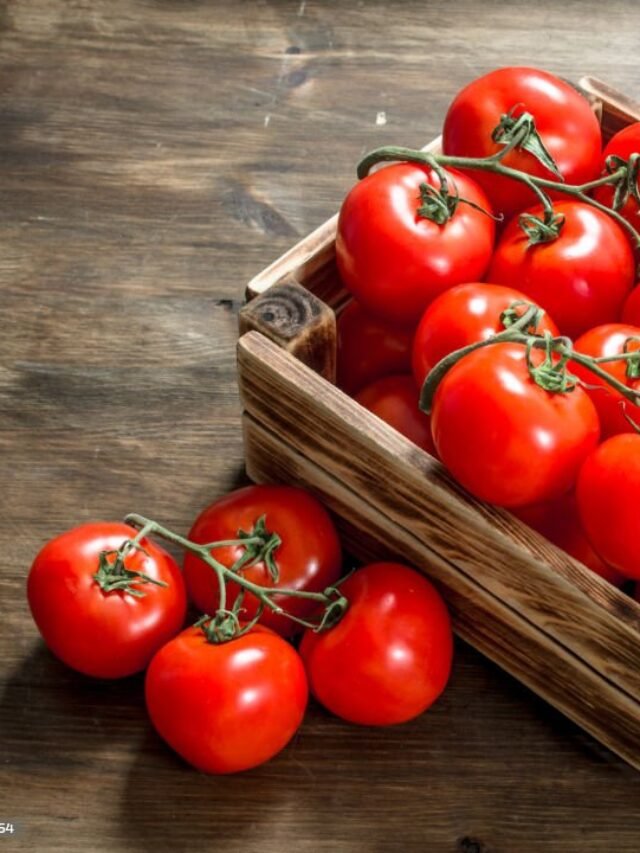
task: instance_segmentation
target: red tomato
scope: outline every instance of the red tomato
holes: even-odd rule
[[[391,374],[409,372],[411,363],[411,349],[413,337],[413,330],[384,323],[363,309],[356,300],[352,300],[339,315],[337,322],[337,385],[348,394],[352,395],[376,380]]]
[[[583,380],[585,387],[597,410],[601,425],[602,438],[607,438],[618,433],[635,431],[624,413],[640,424],[640,410],[604,381],[598,378],[594,373],[577,363],[572,363],[571,371]],[[631,325],[617,324],[607,324],[590,330],[580,337],[574,344],[575,351],[596,357],[607,357],[623,353],[626,340],[632,337],[640,338],[640,328]],[[619,361],[601,364],[600,367],[613,377],[634,390],[640,391],[640,380],[626,378],[626,363]],[[631,351],[640,349],[640,342],[628,345]]]
[[[640,537],[638,533],[638,507],[640,503],[640,434],[618,434],[601,444],[586,460],[580,472],[577,487],[577,499],[580,518],[586,533],[595,550],[604,560],[629,578],[640,579]]]
[[[418,406],[418,390],[412,375],[397,375],[380,379],[365,388],[354,398],[361,404],[427,452],[433,454],[435,450],[431,436],[430,419]]]
[[[145,687],[147,709],[156,731],[186,761],[205,773],[227,774],[254,767],[268,760],[285,747],[302,722],[308,696],[307,680],[301,658],[288,643],[270,630],[258,625],[242,636],[221,644],[209,643],[200,627],[189,627],[156,653],[147,671]]]
[[[301,489],[286,486],[252,485],[232,492],[207,507],[197,518],[189,534],[189,539],[199,544],[237,538],[239,531],[250,532],[260,517],[265,516],[267,531],[278,534],[282,540],[274,555],[280,578],[275,582],[263,560],[241,570],[244,577],[262,586],[311,591],[321,591],[336,582],[341,572],[341,547],[336,530],[327,512],[313,496]],[[184,563],[184,574],[190,596],[201,611],[213,615],[218,607],[218,585],[214,571],[195,555],[187,552]],[[317,602],[286,596],[274,596],[273,601],[300,618],[307,618],[317,610]],[[291,620],[265,609],[261,622],[284,636],[289,636],[301,629]],[[243,545],[212,550],[212,556],[229,569],[245,552]],[[251,593],[246,593],[243,603],[242,619],[249,622],[257,612],[258,601]],[[228,606],[234,601],[240,590],[236,582],[228,582],[227,587]]]
[[[421,183],[438,188],[440,179],[427,167],[408,163],[401,163],[382,168],[366,177],[353,187],[347,196],[340,211],[336,242],[336,255],[339,272],[346,286],[365,308],[385,322],[414,328],[427,305],[440,293],[453,285],[482,278],[489,263],[494,242],[495,226],[491,217],[461,201],[452,218],[442,226],[418,215]],[[458,172],[448,172],[452,189],[456,187],[460,196],[490,211],[486,197],[474,181]]]
[[[327,709],[347,721],[367,725],[389,725],[407,721],[422,713],[438,698],[449,680],[453,650],[451,628],[448,611],[440,595],[428,580],[413,569],[394,563],[375,563],[358,570],[341,585],[341,590],[350,602],[346,613],[336,626],[322,633],[306,631],[301,642],[300,651],[306,667],[312,693]]]
[[[640,122],[636,122],[624,128],[613,136],[605,148],[602,157],[602,164],[603,172],[606,160],[609,156],[616,155],[626,160],[634,153],[640,153]],[[640,230],[640,207],[631,194],[619,212],[636,230]],[[607,206],[612,207],[614,192],[613,187],[608,185],[595,189],[593,194],[596,199]]]
[[[445,119],[443,131],[443,150],[445,154],[472,157],[484,157],[492,155],[505,147],[492,141],[493,130],[498,126],[501,116],[516,108],[513,115],[517,117],[526,111],[533,115],[536,128],[547,150],[567,183],[581,184],[599,176],[602,141],[599,123],[586,99],[569,84],[542,70],[524,67],[508,67],[495,70],[475,80],[460,91],[450,106]],[[501,212],[508,216],[533,204],[536,198],[525,185],[505,177],[470,169],[471,174],[483,188],[497,213]],[[555,179],[554,175],[529,152],[515,148],[504,157],[503,165],[540,177]]]
[[[504,507],[518,507],[559,497],[573,487],[581,463],[598,442],[599,424],[596,411],[587,394],[579,386],[569,393],[551,393],[538,386],[530,376],[523,345],[504,343],[479,349],[465,356],[447,372],[436,390],[432,410],[432,435],[440,458],[459,483],[476,497]],[[542,352],[536,349],[532,354],[535,363],[542,360]]]
[[[527,297],[512,288],[486,283],[469,283],[452,288],[439,296],[426,310],[417,328],[413,346],[413,370],[416,381],[420,387],[431,369],[443,358],[453,352],[473,343],[485,340],[504,330],[500,319],[503,312],[514,302],[527,301]],[[557,328],[549,316],[545,314],[538,328],[538,332],[550,331],[554,337],[558,334]]]
[[[640,327],[640,287],[638,283],[629,294],[624,304],[622,312],[622,322],[625,323]]]
[[[554,204],[555,211],[565,219],[559,238],[552,242],[529,246],[527,237],[519,226],[517,218],[510,222],[498,242],[488,276],[488,280],[517,288],[550,313],[562,334],[574,338],[597,325],[618,321],[625,298],[635,282],[635,267],[633,251],[625,233],[619,225],[606,214],[581,202],[566,201]],[[542,217],[542,207],[531,208],[529,213]]]
[[[131,550],[124,560],[125,569],[144,573],[152,579],[168,584],[164,587],[148,582],[135,584],[131,587],[144,595],[138,597],[124,590],[103,591],[94,577],[99,567],[99,556],[102,551],[116,551],[124,541],[134,538],[138,531],[127,525],[115,522],[96,522],[81,525],[50,540],[36,556],[28,576],[27,593],[32,615],[49,649],[67,665],[87,675],[102,678],[121,678],[143,670],[155,652],[182,628],[186,611],[186,593],[179,568],[171,556],[149,539],[141,539],[141,546],[147,551]]]
[[[518,518],[571,556],[614,585],[619,586],[624,582],[624,577],[600,558],[589,543],[579,519],[575,496],[573,492],[554,501],[518,508],[513,511]]]

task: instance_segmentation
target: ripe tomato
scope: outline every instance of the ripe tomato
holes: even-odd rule
[[[149,539],[141,539],[141,546],[147,551],[131,550],[124,559],[125,569],[142,573],[167,585],[160,586],[150,582],[133,584],[132,589],[143,594],[139,597],[122,589],[104,591],[93,577],[98,571],[101,551],[116,551],[123,542],[132,538],[139,532],[126,524],[111,522],[96,522],[81,525],[50,540],[36,556],[28,576],[27,593],[32,615],[45,642],[52,652],[66,664],[79,672],[99,678],[121,678],[143,670],[155,652],[182,628],[186,611],[186,594],[180,570],[171,556]]]
[[[626,160],[634,153],[640,153],[640,122],[636,122],[622,129],[611,138],[604,150],[602,157],[602,166],[603,172],[606,160],[609,156],[616,155]],[[640,230],[640,207],[631,194],[619,212],[637,230]],[[612,207],[614,194],[613,186],[605,185],[594,190],[593,194],[596,199],[607,206]]]
[[[482,278],[489,263],[494,241],[495,226],[491,217],[461,201],[451,219],[442,226],[418,215],[421,183],[439,189],[439,179],[428,167],[407,163],[401,163],[382,168],[361,180],[348,194],[340,211],[336,242],[336,253],[338,268],[345,285],[366,309],[385,322],[414,328],[427,305],[440,293],[453,285]],[[460,196],[490,211],[486,196],[472,179],[453,171],[448,173],[451,189],[456,188]]]
[[[545,537],[551,542],[597,574],[614,585],[619,586],[624,582],[624,577],[601,559],[591,546],[581,525],[576,504],[575,493],[571,492],[557,500],[514,509],[514,514],[522,521]]]
[[[637,508],[640,504],[640,434],[617,434],[604,442],[587,458],[579,474],[576,494],[581,522],[592,545],[601,558],[617,569],[627,578],[640,579],[640,538],[638,534]]]
[[[594,406],[586,393],[579,386],[569,393],[552,393],[543,389],[531,378],[526,362],[524,345],[502,343],[479,349],[465,356],[447,372],[437,388],[433,402],[431,419],[433,440],[440,458],[459,483],[476,497],[504,507],[517,507],[557,498],[573,486],[581,463],[596,445],[599,437],[599,422]],[[531,354],[535,364],[542,360],[543,353],[537,349]]]
[[[440,295],[426,310],[417,328],[413,346],[413,370],[416,381],[421,387],[429,372],[442,358],[455,351],[473,343],[485,340],[504,330],[501,320],[502,313],[516,301],[527,301],[527,297],[512,288],[486,283],[471,283],[457,286]],[[557,327],[546,313],[538,327],[538,332],[550,331],[554,337],[558,334]]]
[[[204,509],[195,521],[188,538],[199,544],[238,538],[239,531],[250,532],[261,517],[265,516],[266,531],[280,535],[281,543],[273,555],[279,571],[279,579],[275,581],[264,561],[242,568],[242,573],[247,579],[266,587],[279,587],[309,591],[321,591],[336,582],[341,572],[341,547],[333,522],[324,508],[312,495],[301,489],[276,485],[253,485],[231,492]],[[184,573],[188,591],[199,610],[212,615],[218,608],[218,585],[214,571],[195,555],[187,552],[184,563]],[[286,596],[274,596],[273,601],[300,619],[309,617],[317,607],[317,602]],[[261,622],[284,636],[289,636],[300,629],[294,621],[265,609]],[[216,560],[230,568],[245,552],[244,546],[233,546],[211,550]],[[242,619],[249,622],[257,612],[258,601],[250,592],[243,599]],[[228,605],[232,603],[241,589],[233,581],[227,583]]]
[[[431,436],[430,419],[418,406],[418,390],[412,375],[395,375],[378,380],[365,388],[354,397],[357,401],[427,452],[433,454],[435,450]]]
[[[627,297],[623,306],[621,322],[640,327],[640,288],[639,284],[636,284]]]
[[[200,627],[189,627],[156,653],[147,671],[145,689],[147,710],[157,733],[185,760],[204,773],[228,774],[254,767],[268,760],[285,747],[302,722],[308,696],[307,680],[301,658],[288,643],[270,630],[258,625],[242,636],[221,644],[210,643]]]
[[[472,157],[485,157],[497,153],[503,146],[492,140],[492,135],[502,116],[515,108],[513,115],[518,118],[525,111],[532,114],[539,135],[566,183],[584,183],[599,176],[602,143],[599,123],[586,99],[571,86],[553,75],[538,69],[523,67],[508,67],[495,70],[473,81],[460,91],[450,106],[445,119],[443,131],[443,150],[445,154]],[[505,177],[475,170],[469,171],[483,188],[496,212],[508,216],[533,204],[536,198],[525,185]],[[528,151],[517,148],[504,155],[503,165],[540,177],[555,179],[553,173],[546,168]]]
[[[635,431],[625,414],[640,424],[640,409],[632,403],[628,401],[617,391],[586,368],[577,363],[572,363],[571,371],[583,380],[586,390],[593,402],[600,418],[602,437],[607,438],[618,433]],[[602,325],[588,331],[576,341],[574,347],[576,351],[595,357],[609,357],[622,353],[627,340],[632,337],[640,338],[640,328],[630,325],[614,323]],[[626,364],[620,360],[599,365],[607,373],[632,389],[640,391],[640,380],[627,378]],[[640,341],[629,345],[630,351],[637,351],[640,347]]]
[[[517,218],[509,223],[498,242],[488,275],[490,281],[516,287],[547,311],[557,324],[562,334],[574,338],[597,325],[618,321],[625,298],[635,282],[634,256],[629,240],[620,226],[606,214],[581,202],[565,201],[554,204],[555,211],[565,219],[559,238],[552,242],[530,246],[527,237],[519,226]],[[527,211],[542,217],[542,206]]]
[[[413,330],[402,327],[389,325],[376,318],[368,312],[355,300],[351,301],[339,315],[337,322],[337,385],[348,394],[352,395],[376,380],[395,373],[405,373],[410,371]]]
[[[350,603],[346,613],[334,628],[321,633],[306,631],[299,649],[306,667],[312,693],[327,709],[347,721],[367,725],[388,725],[407,721],[422,713],[435,701],[444,689],[450,674],[453,650],[450,618],[442,598],[429,581],[413,569],[394,563],[375,563],[356,571],[339,587]]]

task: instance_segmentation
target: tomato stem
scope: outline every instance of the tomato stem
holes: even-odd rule
[[[139,542],[143,535],[154,534],[194,554],[211,568],[216,575],[219,587],[219,598],[218,607],[214,616],[205,615],[195,624],[201,627],[210,642],[224,642],[245,633],[255,625],[266,608],[312,630],[321,631],[334,625],[346,611],[348,602],[335,585],[328,587],[322,592],[317,592],[275,587],[264,587],[251,581],[241,574],[240,569],[263,559],[273,579],[277,580],[274,552],[281,543],[279,535],[266,531],[263,517],[258,519],[251,533],[243,534],[236,540],[222,540],[202,545],[194,542],[145,517],[133,513],[126,516],[125,523],[141,529],[132,540],[127,540],[129,547],[139,547]],[[301,598],[316,602],[323,607],[320,617],[314,621],[302,619],[288,612],[273,599],[277,597]],[[238,615],[241,609],[242,598],[247,591],[255,596],[259,601],[258,613],[248,624],[241,625]],[[238,545],[246,549],[230,569],[212,556],[211,550]],[[231,610],[227,609],[227,595],[226,584],[229,580],[240,586],[241,592]]]

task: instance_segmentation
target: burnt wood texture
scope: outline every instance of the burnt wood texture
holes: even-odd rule
[[[344,299],[331,260],[332,232],[324,226],[354,178],[356,162],[365,151],[388,142],[418,146],[437,136],[448,101],[462,84],[500,64],[540,64],[573,81],[588,73],[638,100],[637,41],[640,7],[629,2],[391,2],[229,2],[225,0],[13,0],[0,3],[0,156],[2,188],[0,211],[0,501],[2,619],[0,630],[0,822],[14,821],[16,834],[0,838],[9,851],[223,850],[227,853],[514,853],[637,851],[640,828],[640,774],[461,640],[449,689],[424,717],[398,728],[379,730],[344,725],[312,703],[299,735],[275,761],[239,777],[207,778],[187,767],[161,743],[145,719],[142,678],[104,684],[75,675],[51,657],[38,638],[26,606],[24,584],[30,561],[46,539],[77,523],[139,511],[184,533],[201,507],[245,479],[235,356],[238,314],[246,284],[316,227],[318,244],[298,274],[324,302]],[[342,532],[360,557],[382,555],[364,497],[338,488],[317,447],[312,458],[293,450],[278,462],[279,440],[250,413],[244,416],[251,473],[258,477],[317,478],[317,487],[345,517]],[[571,683],[568,645],[577,641],[587,657],[599,655],[607,633],[601,622],[590,646],[586,624],[557,623],[541,612],[525,637],[504,627],[503,650],[529,667],[529,681],[540,693],[566,682],[569,699],[582,685]],[[490,637],[501,577],[498,564],[472,602],[464,589],[467,637],[477,644]],[[382,512],[375,520],[390,536],[388,548],[443,575],[446,566],[420,547],[412,530],[397,538],[396,518]],[[618,699],[615,736],[623,739],[628,702],[619,687],[631,649],[622,642],[606,665],[607,691]],[[469,504],[464,514],[476,529],[501,528],[502,516]],[[551,650],[547,664],[532,650],[543,628]],[[260,336],[261,346],[302,371],[302,366]],[[585,718],[600,720],[597,703],[585,692]],[[558,567],[548,591],[571,584]],[[610,607],[608,592],[595,581],[591,592]],[[386,440],[371,417],[371,441]],[[438,487],[448,494],[453,487],[433,471]],[[585,603],[579,618],[592,619],[593,605]],[[555,551],[538,541],[547,562]],[[559,631],[568,639],[560,655]]]

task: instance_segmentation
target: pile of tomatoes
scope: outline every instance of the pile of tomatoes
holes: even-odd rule
[[[123,678],[146,669],[145,692],[148,714],[159,735],[188,762],[205,773],[229,773],[251,768],[271,758],[289,742],[302,722],[310,690],[329,711],[352,723],[384,726],[404,722],[425,711],[442,692],[449,678],[453,651],[450,617],[441,596],[423,575],[404,565],[386,562],[367,565],[342,578],[343,554],[333,520],[315,497],[300,488],[256,485],[233,491],[206,508],[195,520],[187,540],[149,521],[152,530],[170,541],[187,543],[183,572],[168,551],[130,524],[105,522],[84,524],[50,540],[37,555],[29,573],[27,594],[34,619],[49,649],[67,665],[93,678]],[[322,607],[333,608],[338,592],[342,609],[323,631]],[[226,569],[223,584],[202,557],[203,551]],[[203,616],[184,630],[189,600]],[[262,609],[260,596],[268,592],[274,606]]]
[[[565,81],[536,68],[502,68],[473,81],[452,100],[443,125],[442,156],[391,148],[369,154],[358,169],[361,179],[348,194],[340,211],[336,245],[337,268],[352,298],[338,318],[338,384],[350,395],[441,461],[457,481],[478,498],[506,508],[615,585],[640,579],[640,548],[634,516],[640,500],[640,357],[640,287],[636,287],[640,220],[638,173],[640,123],[628,126],[603,146],[599,122],[585,97]],[[510,335],[509,326],[535,307],[535,324]],[[370,166],[395,161],[371,171]]]

